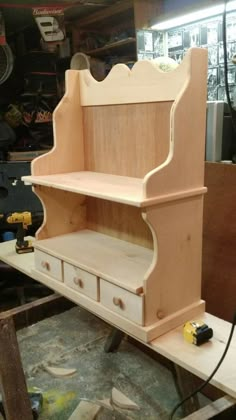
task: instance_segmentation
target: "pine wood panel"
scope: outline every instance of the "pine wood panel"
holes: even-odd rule
[[[28,183],[50,187],[79,194],[85,194],[89,196],[93,196],[105,199],[109,199],[114,201],[126,203],[137,206],[140,206],[144,200],[143,193],[143,186],[142,179],[105,174],[95,172],[84,171],[80,172],[76,172],[63,174],[58,174],[42,176],[26,176],[21,178]]]
[[[127,204],[138,207],[148,207],[158,203],[160,204],[166,202],[175,201],[178,199],[186,198],[198,195],[201,195],[206,192],[206,188],[204,187],[195,188],[147,198],[145,197],[144,184],[143,180],[140,178],[129,177],[117,175],[105,174],[97,172],[83,171],[71,173],[35,176],[25,176],[21,179],[27,184],[37,185],[49,187],[60,190],[79,194],[83,194],[89,197],[96,197],[113,201],[119,203]]]
[[[71,264],[79,267],[90,273],[107,280],[134,293],[141,293],[143,286],[143,280],[146,272],[152,262],[153,252],[146,248],[104,235],[100,233],[85,229],[85,230],[39,241],[35,243],[35,248],[50,254]]]
[[[99,281],[97,277],[86,271],[79,269],[79,268],[67,263],[63,263],[64,273],[64,283],[76,291],[80,293],[84,294],[97,301],[99,300]]]
[[[183,418],[185,419],[182,420],[200,420],[219,419],[228,419],[232,418],[231,419],[235,417],[235,409],[236,400],[229,396],[225,396],[215,401],[200,409],[196,412],[189,415]],[[230,411],[233,407],[234,411]]]
[[[191,56],[191,60],[188,61],[188,74],[189,78],[186,78],[186,82],[177,96],[170,115],[170,128],[171,132],[170,145],[170,152],[164,164],[155,169],[152,173],[148,174],[145,180],[145,189],[147,197],[151,197],[164,194],[170,194],[175,192],[198,188],[203,186],[204,178],[205,135],[206,125],[206,101],[207,85],[206,81],[207,77],[207,50],[192,48],[186,56]]]
[[[139,325],[143,325],[144,318],[143,315],[143,309],[144,301],[143,296],[138,296],[112,284],[100,278],[100,300],[101,304],[115,312]],[[121,303],[117,305],[117,299]]]
[[[201,315],[198,319],[204,322],[213,329],[214,335],[210,341],[200,346],[191,345],[183,339],[183,325],[152,341],[151,348],[170,360],[188,370],[200,378],[205,379],[212,373],[220,359],[224,351],[232,324],[222,320],[207,313]],[[235,363],[236,341],[236,336],[234,335],[228,352],[222,365],[216,373],[210,383],[236,399],[236,374]]]
[[[89,197],[86,199],[87,209],[87,227],[92,230],[126,241],[152,249],[153,249],[153,241],[151,232],[148,226],[144,221],[140,209],[126,205],[105,200],[101,200]]]
[[[202,232],[203,198],[200,196],[192,198],[185,199],[159,206],[154,206],[148,209],[145,216],[146,221],[149,225],[153,232],[154,242],[154,257],[152,265],[146,275],[145,286],[144,290],[146,297],[146,302],[145,317],[146,325],[153,323],[159,318],[164,319],[170,315],[200,300],[201,296],[201,268]]]
[[[35,267],[37,270],[49,275],[55,278],[59,281],[63,281],[62,267],[62,263],[61,260],[50,255],[42,252],[36,249],[35,250]]]
[[[78,194],[74,194],[66,191],[49,188],[47,187],[38,186],[34,187],[34,191],[40,199],[42,203],[44,211],[44,222],[36,234],[36,239],[43,239],[71,232],[85,228],[86,224],[86,209],[84,196]]]
[[[184,86],[189,83],[193,70],[190,63],[194,54],[200,61],[202,52],[193,47],[186,55],[180,65],[173,71],[163,72],[155,62],[146,60],[136,62],[131,70],[125,64],[118,64],[112,68],[107,77],[101,83],[94,79],[89,70],[84,70],[80,72],[81,102],[82,106],[130,104],[173,101],[178,97]]]
[[[54,147],[50,152],[33,160],[31,166],[32,175],[47,175],[57,173],[64,173],[74,171],[80,171],[84,169],[83,133],[82,118],[82,109],[80,101],[80,86],[79,71],[71,70],[66,73],[66,91],[64,96],[54,111],[53,116],[54,140]],[[73,95],[75,91],[77,95]]]
[[[163,162],[167,157],[169,150],[170,133],[169,118],[172,102],[166,102],[162,103],[136,104],[89,107],[85,107],[83,115],[84,135],[86,139],[85,146],[85,170],[133,177],[142,178],[151,170],[155,168]]]

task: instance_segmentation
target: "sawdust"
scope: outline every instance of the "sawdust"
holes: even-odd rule
[[[28,379],[32,378],[38,373],[45,370],[45,367],[50,366],[60,366],[64,363],[68,362],[72,357],[73,359],[74,354],[79,354],[88,353],[94,348],[94,344],[99,341],[104,339],[104,335],[89,342],[75,347],[69,350],[63,351],[65,347],[57,343],[60,343],[59,337],[55,337],[52,341],[47,343],[47,352],[44,360],[32,365],[28,365],[27,370],[26,368],[25,374]],[[43,343],[38,345],[45,350],[45,346]]]

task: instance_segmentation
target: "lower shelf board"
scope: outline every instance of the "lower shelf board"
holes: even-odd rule
[[[37,280],[48,287],[57,292],[101,318],[105,321],[137,339],[143,342],[149,342],[171,330],[179,326],[184,324],[186,320],[193,319],[201,315],[205,312],[205,302],[201,300],[163,319],[156,322],[156,323],[149,326],[140,326],[105,307],[99,302],[92,301],[89,297],[76,293],[70,288],[63,283],[56,280],[34,269],[32,273],[33,278]]]
[[[77,232],[35,242],[35,248],[52,255],[89,272],[97,276],[105,279],[136,294],[142,293],[143,289],[143,285],[146,273],[151,265],[153,257],[153,251],[149,249],[112,237],[90,230],[82,230]]]

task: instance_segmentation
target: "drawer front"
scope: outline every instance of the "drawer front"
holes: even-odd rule
[[[136,324],[143,325],[143,297],[134,294],[121,288],[102,279],[100,279],[100,300],[102,305],[108,308],[124,317],[136,323]]]
[[[67,263],[64,263],[64,283],[71,288],[82,294],[86,295],[91,298],[97,301],[99,300],[98,287],[98,278],[94,275],[87,272],[79,268]]]
[[[62,264],[61,260],[46,253],[39,250],[35,249],[35,266],[37,270],[43,273],[53,277],[59,281],[63,281],[62,274]]]

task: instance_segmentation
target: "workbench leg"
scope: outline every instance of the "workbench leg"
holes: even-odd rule
[[[174,375],[176,387],[179,396],[181,401],[183,399],[197,388],[197,385],[194,380],[194,376],[189,372],[176,364],[172,364],[174,365]],[[187,401],[184,403],[182,408],[184,416],[186,416],[192,413],[197,410],[199,410],[200,406],[199,402],[198,395],[195,395],[195,396],[191,398]]]
[[[115,328],[113,328],[111,332],[107,338],[106,342],[104,346],[104,350],[106,353],[116,351],[119,347],[125,335],[125,333]]]
[[[33,420],[33,418],[30,401],[28,396],[25,378],[20,356],[14,324],[12,317],[8,317],[0,319],[0,380],[3,403],[6,417],[7,420]]]

